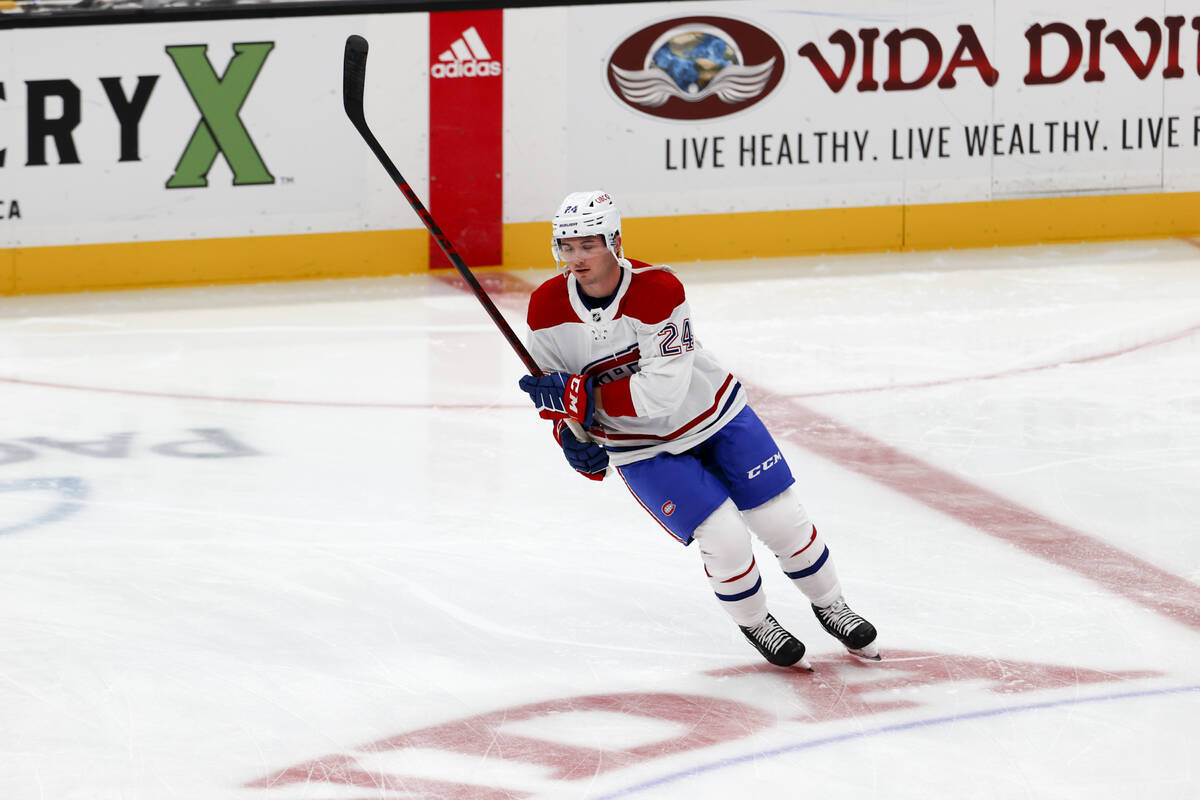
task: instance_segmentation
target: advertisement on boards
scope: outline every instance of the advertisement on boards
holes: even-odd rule
[[[405,158],[406,177],[423,191],[427,190],[428,95],[426,90],[427,14],[51,28],[3,31],[3,41],[11,56],[0,67],[0,207],[0,245],[8,247],[307,233],[422,226],[416,215],[399,215],[405,204],[346,119],[341,109],[342,45],[348,34],[368,29],[374,40],[366,100],[376,133]]]
[[[904,5],[846,0],[830,11],[781,2],[669,2],[445,12],[323,16],[0,30],[0,45],[9,56],[0,65],[0,247],[15,255],[15,290],[40,271],[46,288],[163,282],[162,272],[124,275],[124,259],[194,258],[181,281],[255,275],[254,264],[275,257],[282,236],[299,242],[270,275],[288,275],[294,258],[298,274],[384,274],[447,266],[423,226],[341,112],[342,47],[351,32],[370,39],[365,112],[375,134],[471,266],[535,264],[546,259],[545,221],[568,190],[603,187],[618,196],[627,219],[655,219],[661,240],[674,240],[680,220],[711,239],[704,215],[737,214],[740,227],[757,212],[834,211],[842,228],[833,239],[773,237],[779,253],[908,245],[915,209],[1042,199],[1128,196],[1174,198],[1200,188],[1200,6],[1173,1],[1153,10],[1111,0],[1077,3],[915,0]],[[94,262],[95,253],[38,253],[36,248],[223,240],[234,244],[153,253],[109,248],[103,280],[75,269]],[[1149,212],[1115,233],[1086,225],[1091,210],[1077,213],[1069,233],[1029,228],[1008,243],[1056,236],[1139,235],[1163,213]],[[993,243],[992,208],[979,208],[962,244]],[[261,247],[221,273],[205,266],[231,263],[228,248],[257,237]],[[929,217],[924,242],[948,246],[935,233],[955,220]],[[894,231],[867,242],[858,232],[886,217]],[[686,257],[713,257],[714,240],[686,251]],[[852,219],[841,209],[878,210]],[[730,254],[754,251],[740,240]]]
[[[617,16],[597,7],[573,7],[568,14],[569,151],[607,154],[601,160],[566,159],[570,184],[618,185],[635,197],[638,214],[655,215],[702,208],[708,213],[995,200],[1053,195],[1188,191],[1200,188],[1200,8],[1171,3],[1153,10],[1111,0],[1082,4],[1017,2],[909,3],[894,11],[888,4],[849,0],[832,11],[813,11],[782,3],[640,4]]]

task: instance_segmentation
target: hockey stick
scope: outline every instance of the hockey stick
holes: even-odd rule
[[[364,96],[368,42],[363,36],[352,35],[347,38],[344,51],[343,94],[345,113],[439,245],[442,251],[469,287],[527,369],[532,375],[541,376],[543,372],[482,287],[442,230],[405,180],[370,129],[365,119]],[[565,422],[579,441],[590,441],[589,437],[577,422],[568,418]]]
[[[368,43],[361,35],[350,35],[345,42],[343,94],[345,113],[437,242],[444,253],[472,291],[531,374],[542,375],[542,371],[486,293],[454,247],[408,184],[367,125],[364,109],[364,91]]]

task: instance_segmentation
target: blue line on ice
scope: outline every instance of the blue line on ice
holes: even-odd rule
[[[1119,693],[1113,694],[1033,703],[905,722],[804,741],[780,747],[723,759],[706,764],[702,764],[593,798],[593,800],[614,800],[687,778],[752,761],[851,740],[971,720],[1052,708],[1127,699],[1152,697],[1200,691],[1200,684],[1195,685]]]

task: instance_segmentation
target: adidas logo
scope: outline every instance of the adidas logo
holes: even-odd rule
[[[474,26],[465,30],[450,46],[450,49],[443,51],[438,57],[438,62],[431,66],[432,78],[483,77],[501,75],[502,62],[492,60],[491,55]]]

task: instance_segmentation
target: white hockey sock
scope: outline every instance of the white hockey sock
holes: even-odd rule
[[[826,545],[791,488],[766,503],[742,512],[748,526],[777,556],[782,570],[815,606],[827,606],[841,595],[840,581]]]
[[[697,528],[694,537],[699,546],[708,579],[721,605],[739,626],[747,627],[756,625],[766,617],[766,604],[760,575],[752,552],[751,541],[743,521],[732,501],[727,500]]]

